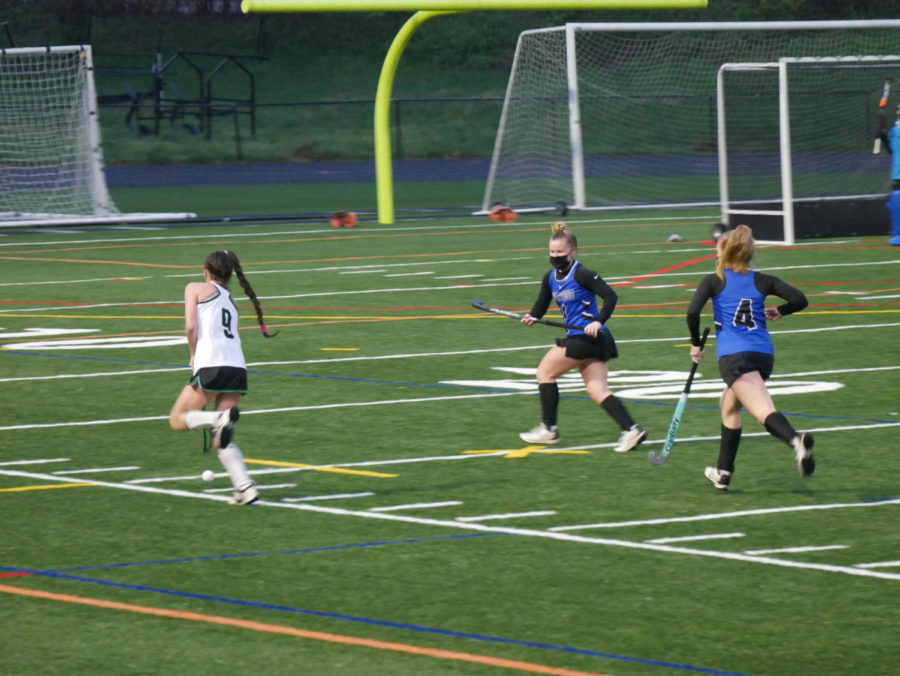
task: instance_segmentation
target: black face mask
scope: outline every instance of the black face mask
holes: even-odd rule
[[[549,256],[549,261],[552,266],[557,270],[561,272],[565,270],[570,266],[571,262],[567,256]]]

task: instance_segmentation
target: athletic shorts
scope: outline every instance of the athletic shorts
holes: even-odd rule
[[[246,394],[248,390],[247,370],[239,367],[223,366],[219,367],[210,367],[198,369],[190,378],[189,384],[198,387],[207,392],[234,392]]]
[[[579,360],[593,359],[605,362],[618,357],[617,347],[614,338],[608,330],[604,329],[596,338],[591,337],[586,334],[579,334],[556,339],[557,346],[565,348],[565,353],[568,358]]]
[[[720,358],[718,362],[720,374],[727,386],[731,387],[737,378],[746,373],[758,371],[763,380],[767,380],[773,371],[774,363],[774,354],[751,351],[746,351],[731,354]]]

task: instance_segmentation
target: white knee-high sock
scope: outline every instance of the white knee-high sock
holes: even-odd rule
[[[191,410],[185,413],[185,425],[189,430],[208,429],[214,427],[219,421],[221,415],[221,411],[215,411]]]
[[[237,445],[232,442],[226,447],[220,450],[218,454],[220,461],[230,476],[234,488],[243,491],[250,487],[254,483],[247,472],[242,453]]]

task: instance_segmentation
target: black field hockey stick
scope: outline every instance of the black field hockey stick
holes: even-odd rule
[[[668,458],[672,451],[680,426],[684,413],[694,377],[698,366],[698,362],[693,362],[691,369],[684,388],[676,406],[660,456],[652,451],[648,452],[648,460],[655,465],[661,465],[667,462]],[[710,330],[707,326],[703,332],[699,347],[703,351]]]
[[[505,316],[521,320],[527,316],[525,315],[489,306],[482,301],[474,299],[471,303],[472,307],[483,311]],[[583,331],[584,327],[577,326],[565,323],[542,319],[532,318],[535,322],[547,325],[561,328],[572,329]]]
[[[888,76],[884,82],[882,94],[878,104],[878,129],[874,141],[873,154],[878,154],[881,152],[882,138],[886,131],[886,111],[892,83],[892,77]]]

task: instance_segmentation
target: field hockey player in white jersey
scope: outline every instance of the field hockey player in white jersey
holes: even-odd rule
[[[622,431],[614,451],[619,452],[631,451],[646,439],[646,431],[631,418],[622,401],[608,389],[608,360],[619,357],[615,341],[605,325],[617,304],[617,295],[598,274],[584,267],[576,259],[577,239],[564,223],[553,223],[549,247],[551,269],[544,276],[538,298],[521,323],[530,326],[543,316],[553,300],[560,307],[566,324],[577,327],[568,329],[565,338],[556,339],[556,345],[550,348],[538,366],[537,379],[543,422],[530,430],[519,435],[524,442],[535,444],[554,444],[558,442],[557,414],[559,401],[558,378],[572,369],[579,369],[589,397],[611,415]],[[598,310],[597,297],[602,298],[602,306]]]
[[[259,300],[246,279],[237,256],[231,251],[215,251],[206,258],[203,269],[204,281],[187,283],[184,293],[185,330],[189,347],[192,376],[177,398],[168,417],[173,430],[210,430],[213,445],[232,482],[234,491],[230,504],[247,505],[257,501],[259,493],[247,472],[241,451],[233,441],[233,427],[239,417],[238,402],[248,390],[246,364],[241,346],[238,309],[227,288],[232,274],[236,274],[241,286],[253,304],[261,330],[266,337],[272,337],[265,325]],[[215,411],[203,410],[214,400]]]

